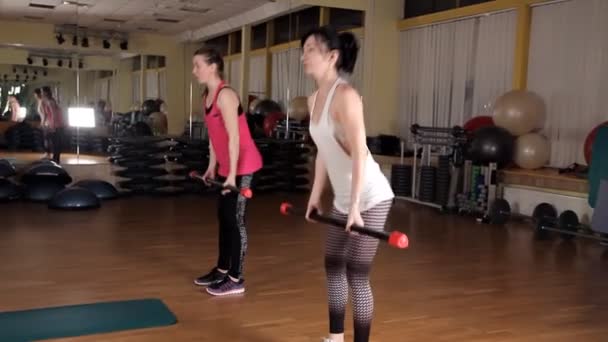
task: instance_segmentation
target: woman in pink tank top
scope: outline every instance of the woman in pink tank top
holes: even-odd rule
[[[254,173],[262,168],[262,157],[253,140],[238,95],[232,88],[228,87],[222,78],[224,63],[219,51],[209,47],[203,47],[195,52],[193,59],[193,74],[201,84],[205,84],[207,89],[203,95],[204,117],[209,137],[209,166],[202,179],[215,179],[217,169],[218,178],[226,186],[231,185],[239,188],[250,187]],[[245,223],[246,199],[241,195],[222,190],[218,200],[219,240],[219,254],[217,264],[210,272],[196,279],[195,284],[207,287],[206,291],[212,295],[221,296],[241,293],[245,291],[242,275],[244,257],[247,250],[247,233]]]

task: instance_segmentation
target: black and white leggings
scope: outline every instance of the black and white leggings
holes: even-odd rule
[[[238,193],[230,192],[222,195],[220,190],[218,203],[219,239],[219,253],[217,267],[223,270],[228,270],[228,274],[235,279],[240,279],[243,272],[244,260],[247,250],[246,207],[246,198]],[[251,187],[252,175],[236,176],[236,188],[242,188]],[[224,177],[219,176],[217,180],[221,182],[225,181]]]
[[[325,262],[329,307],[330,334],[340,334],[344,332],[344,326],[345,312],[350,288],[352,294],[354,324],[354,342],[367,342],[369,338],[374,305],[374,300],[369,281],[369,275],[372,262],[375,256],[380,240],[363,235],[357,235],[345,232],[344,229],[330,226],[328,232],[326,243]],[[374,229],[383,230],[392,204],[392,199],[380,203],[368,210],[361,213],[365,226]],[[348,216],[340,212],[334,207],[330,213],[331,217],[346,221]]]

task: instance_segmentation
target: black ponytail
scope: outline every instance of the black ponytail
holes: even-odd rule
[[[328,25],[317,28],[315,28],[305,34],[301,40],[301,46],[303,47],[306,41],[310,36],[314,36],[319,42],[325,44],[329,50],[339,50],[339,56],[336,65],[336,70],[349,74],[353,72],[356,62],[359,49],[359,45],[355,36],[350,32],[345,32],[338,34],[336,30]]]
[[[338,69],[349,74],[353,72],[356,63],[359,47],[357,40],[353,33],[349,32],[344,32],[339,35],[340,47],[340,53],[341,57],[336,65]]]

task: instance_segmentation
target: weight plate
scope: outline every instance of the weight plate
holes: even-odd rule
[[[504,199],[497,198],[493,202],[490,208],[490,223],[494,224],[501,225],[505,224],[508,220],[511,214],[509,202]]]
[[[547,222],[545,224],[550,224],[554,223],[557,216],[557,211],[554,206],[548,203],[544,202],[536,206],[534,210],[532,215],[536,222],[543,221]]]
[[[574,211],[570,210],[566,210],[560,214],[558,221],[559,228],[564,231],[577,232],[579,224],[579,220],[577,215]],[[569,240],[575,237],[574,235],[566,233],[562,233],[561,236],[563,240]]]

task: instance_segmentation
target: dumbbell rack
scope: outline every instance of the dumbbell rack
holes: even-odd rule
[[[472,160],[464,160],[464,168],[462,192],[457,195],[458,203],[458,212],[477,215],[481,219],[490,215],[492,205],[495,199],[501,197],[497,185],[497,163],[490,163],[487,165],[473,165]]]
[[[452,128],[424,127],[414,123],[411,128],[411,132],[413,133],[414,147],[413,165],[411,175],[411,196],[396,196],[396,198],[419,204],[428,206],[443,210],[446,206],[449,208],[454,206],[454,198],[458,179],[458,171],[459,167],[458,162],[461,158],[461,148],[466,141],[465,131],[461,128],[457,126]],[[434,169],[431,169],[431,151],[433,146],[437,146],[441,147],[441,156],[450,156],[451,168],[448,189],[449,193],[446,205],[434,202],[425,196],[422,199],[419,194],[420,187],[428,186],[428,183],[434,180]],[[420,163],[420,183],[418,180],[418,158],[417,153],[420,146],[422,146],[422,151]],[[403,156],[404,150],[402,146],[401,153],[401,162],[403,165]]]

